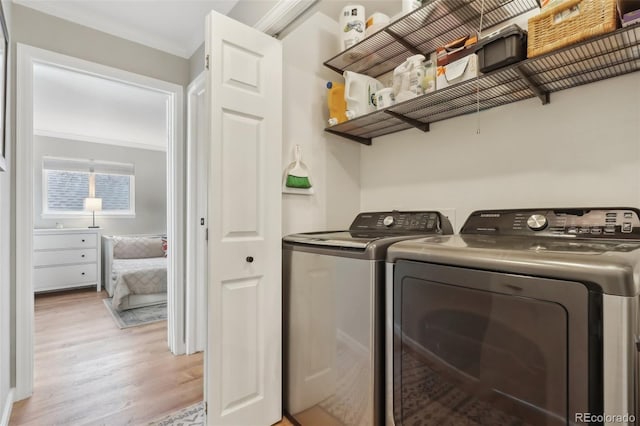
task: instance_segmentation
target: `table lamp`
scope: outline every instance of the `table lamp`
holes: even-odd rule
[[[99,226],[96,226],[95,221],[95,212],[97,211],[101,211],[102,209],[102,199],[100,198],[94,198],[90,197],[84,199],[84,209],[87,211],[92,211],[93,215],[93,225],[88,227],[91,228],[99,228]]]

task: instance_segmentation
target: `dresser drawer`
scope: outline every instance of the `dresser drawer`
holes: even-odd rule
[[[83,248],[93,248],[97,247],[97,235],[94,233],[83,234],[79,233],[72,233],[74,234],[54,235],[34,235],[34,242],[33,246],[34,250],[62,249]]]
[[[34,266],[55,266],[68,264],[91,263],[95,263],[97,258],[97,249],[75,249],[73,250],[64,250],[38,251],[34,252],[33,262]]]
[[[35,291],[75,286],[78,285],[95,283],[97,279],[97,263],[91,264],[35,268],[33,275],[33,286]]]

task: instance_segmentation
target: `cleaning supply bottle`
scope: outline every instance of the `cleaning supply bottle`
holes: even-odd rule
[[[331,126],[341,123],[347,120],[346,111],[347,107],[345,99],[345,85],[341,83],[331,82],[327,82],[326,86],[328,90],[327,93],[327,101],[329,112],[329,117],[328,124]]]
[[[436,90],[436,67],[434,61],[429,60],[425,62],[424,61],[425,73],[421,84],[424,94],[432,92]]]
[[[346,115],[348,119],[352,119],[356,117],[376,111],[376,104],[375,93],[385,87],[382,83],[373,77],[349,71],[345,71],[343,75],[345,79],[345,99],[347,106]]]
[[[340,41],[340,51],[345,50],[356,44],[365,38],[365,8],[361,5],[346,5],[343,9],[339,19],[340,31],[339,39]]]
[[[419,54],[407,58],[404,62],[394,69],[393,76],[393,87],[395,96],[397,102],[402,102],[420,95],[424,94],[423,86],[423,82],[426,72],[424,62],[426,56]]]

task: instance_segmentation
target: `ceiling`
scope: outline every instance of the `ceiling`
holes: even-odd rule
[[[13,0],[13,2],[33,9],[101,31],[186,58],[190,58],[204,40],[205,25],[205,16],[212,10],[227,15],[239,0]]]
[[[34,133],[37,135],[156,150],[167,150],[167,109],[170,95],[125,83],[44,64],[34,64]]]

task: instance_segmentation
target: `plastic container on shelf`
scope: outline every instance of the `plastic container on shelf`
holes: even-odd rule
[[[422,88],[424,94],[432,92],[436,90],[436,74],[437,68],[435,63],[430,60],[424,61],[425,73],[422,82]]]
[[[390,21],[390,19],[388,15],[378,12],[371,15],[366,21],[365,38],[385,27]]]
[[[394,69],[393,76],[393,86],[396,102],[402,102],[420,95],[424,94],[423,81],[426,71],[424,64],[425,59],[425,55],[415,55],[408,58],[400,65]]]
[[[340,30],[339,39],[340,43],[339,50],[341,51],[346,50],[365,38],[365,8],[361,5],[348,5],[343,8],[339,21]]]
[[[327,93],[327,101],[329,112],[329,117],[328,124],[331,126],[341,123],[347,120],[346,112],[345,89],[345,85],[341,83],[331,82],[327,82],[326,86],[328,90]]]
[[[375,93],[385,87],[382,83],[376,79],[366,75],[348,71],[344,71],[345,85],[345,99],[347,106],[346,116],[349,120],[362,115],[376,111]]]
[[[477,51],[479,68],[480,72],[485,73],[520,61],[526,59],[527,39],[527,32],[517,25],[513,24],[494,32],[479,40]]]

